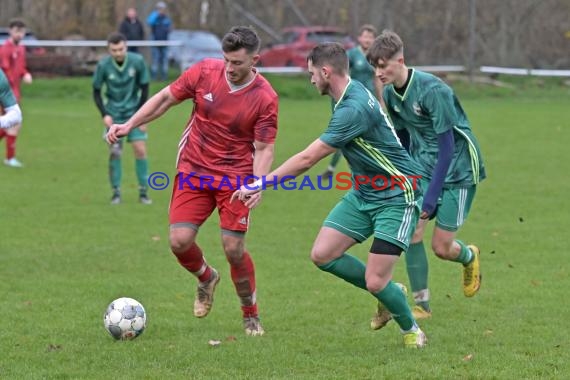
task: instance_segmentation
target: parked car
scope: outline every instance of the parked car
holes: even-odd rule
[[[42,55],[46,53],[46,49],[43,47],[33,46],[26,46],[26,53],[34,55]],[[9,38],[10,34],[9,33],[9,28],[5,27],[0,27],[0,45],[3,44],[5,40]],[[36,41],[38,40],[32,31],[27,30],[22,42],[25,46],[27,41]]]
[[[182,46],[174,47],[170,47],[168,53],[169,62],[173,65],[179,66],[180,70],[184,71],[191,66],[205,58],[223,58],[221,41],[217,36],[207,31],[191,30],[182,30],[178,29],[172,31],[169,36],[169,41],[182,41]]]
[[[282,34],[282,40],[280,43],[269,45],[260,52],[259,66],[271,66],[282,67],[286,66],[307,67],[306,58],[311,49],[321,42],[340,42],[348,49],[354,46],[354,42],[349,35],[345,33],[340,29],[335,27],[319,26],[312,26],[310,27],[292,27],[283,29]]]

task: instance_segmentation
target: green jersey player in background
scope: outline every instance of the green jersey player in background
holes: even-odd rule
[[[104,58],[98,63],[93,79],[93,94],[95,102],[101,114],[106,130],[113,124],[125,123],[148,99],[149,79],[149,74],[147,66],[142,56],[136,53],[127,52],[127,44],[126,37],[119,33],[112,33],[107,39],[110,56]],[[139,201],[144,204],[152,203],[147,194],[148,165],[146,149],[147,132],[146,126],[131,130],[127,137],[127,142],[131,143],[134,151],[135,159],[135,168],[139,186]],[[112,189],[111,204],[121,204],[121,195],[120,188],[122,173],[121,159],[123,142],[121,141],[110,145],[109,170],[109,176]],[[105,103],[103,100],[101,92],[105,85]]]
[[[408,131],[410,144],[409,149],[410,155],[421,166],[422,186],[424,193],[421,216],[406,256],[407,270],[416,305],[413,310],[416,318],[426,318],[431,316],[428,285],[428,262],[423,241],[424,230],[429,219],[436,218],[431,247],[439,258],[460,263],[463,268],[463,290],[466,297],[474,297],[480,286],[479,250],[475,245],[468,246],[456,239],[456,233],[463,224],[469,213],[478,183],[486,177],[478,142],[472,132],[466,115],[452,89],[440,79],[430,74],[409,68],[405,65],[403,42],[396,33],[386,30],[375,40],[368,53],[369,62],[374,65],[376,74],[385,85],[383,95],[387,109],[396,129]],[[379,321],[372,319],[372,328],[381,327]]]
[[[9,82],[1,68],[0,71],[0,129],[7,129],[15,126],[21,124],[22,120],[22,115],[21,110],[11,89]]]
[[[399,141],[391,124],[376,98],[362,83],[352,80],[348,73],[348,56],[339,43],[323,43],[314,48],[308,56],[308,68],[312,83],[322,95],[330,95],[335,103],[333,114],[325,132],[304,150],[292,157],[266,176],[278,183],[292,179],[301,174],[338,149],[346,158],[352,171],[353,189],[346,194],[327,216],[315,240],[310,258],[318,268],[334,275],[371,294],[384,308],[383,313],[387,321],[394,317],[402,332],[405,346],[409,348],[420,348],[426,346],[427,338],[418,326],[407,303],[403,289],[392,281],[392,271],[402,251],[407,249],[420,211],[421,193],[410,178],[419,170]],[[267,185],[275,185],[260,179],[252,184],[242,186],[231,198],[237,197],[249,206],[254,205],[252,195],[259,192]],[[355,244],[365,242],[371,235],[373,239],[366,264],[346,251]],[[386,179],[402,178],[401,186],[386,186]]]
[[[357,39],[358,45],[347,51],[349,66],[350,77],[361,82],[366,88],[378,98],[383,108],[385,108],[381,97],[382,93],[382,85],[380,81],[375,81],[374,68],[369,63],[367,59],[366,54],[373,42],[377,34],[377,30],[373,25],[365,24],[360,27]],[[335,171],[341,156],[341,151],[336,151],[333,155],[329,164],[322,177],[332,177]]]

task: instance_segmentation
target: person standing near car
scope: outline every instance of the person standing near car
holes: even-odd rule
[[[121,23],[119,27],[119,32],[127,38],[127,41],[133,41],[144,40],[145,36],[144,26],[137,16],[137,12],[135,8],[128,8],[124,19]],[[137,53],[139,52],[138,47],[134,46],[128,46],[128,51]]]
[[[4,71],[17,102],[20,103],[21,94],[20,87],[22,81],[28,84],[32,84],[32,76],[27,68],[26,61],[26,53],[25,48],[21,43],[26,33],[26,25],[22,20],[14,19],[9,22],[9,37],[0,48],[0,68]],[[18,134],[21,128],[21,123],[5,130],[0,130],[0,140],[6,137],[6,158],[3,163],[10,167],[18,168],[24,166],[16,157],[16,142]]]
[[[169,16],[166,14],[167,10],[167,6],[165,2],[161,1],[156,4],[155,10],[147,17],[147,24],[150,26],[151,30],[152,39],[156,41],[167,41],[172,28],[172,22]],[[153,79],[157,79],[166,80],[168,71],[167,46],[152,46],[152,57],[151,74]]]

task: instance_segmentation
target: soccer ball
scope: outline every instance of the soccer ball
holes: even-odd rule
[[[113,301],[108,307],[104,315],[104,325],[109,334],[118,340],[131,340],[142,334],[146,326],[146,313],[142,304],[131,298],[123,297]]]

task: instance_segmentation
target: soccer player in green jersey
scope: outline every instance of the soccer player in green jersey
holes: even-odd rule
[[[366,24],[360,27],[358,38],[357,36],[358,45],[347,51],[349,66],[350,77],[361,82],[369,91],[376,95],[379,100],[382,107],[385,108],[381,97],[382,93],[382,83],[379,81],[375,81],[374,69],[369,63],[366,57],[366,53],[372,44],[377,34],[377,29],[372,25]],[[329,164],[322,177],[332,177],[340,159],[341,155],[341,151],[336,151],[333,155]]]
[[[125,122],[144,104],[148,97],[149,81],[148,69],[142,56],[138,54],[127,51],[127,40],[121,33],[112,33],[107,39],[110,56],[103,58],[98,64],[93,79],[93,96],[107,130],[113,124]],[[142,126],[131,131],[127,136],[127,140],[133,147],[135,158],[135,168],[139,186],[139,201],[144,204],[151,204],[152,202],[147,193],[148,163],[147,159],[146,144],[147,137],[146,126]],[[120,187],[122,174],[121,160],[123,143],[121,139],[118,143],[110,144],[109,174],[112,190],[111,204],[117,204],[121,203]],[[106,103],[102,100],[101,92],[104,86],[106,87],[105,93]]]
[[[401,287],[392,281],[392,271],[402,251],[407,248],[420,212],[421,192],[409,178],[419,170],[399,141],[391,124],[375,96],[358,81],[353,81],[348,74],[348,59],[345,51],[339,43],[323,43],[314,48],[308,56],[308,69],[312,82],[322,95],[330,95],[335,104],[332,116],[327,128],[322,135],[301,152],[295,155],[265,177],[242,187],[232,195],[232,200],[239,197],[247,206],[255,205],[255,199],[250,197],[269,185],[275,185],[298,176],[340,148],[352,169],[353,189],[346,194],[327,216],[315,240],[310,258],[318,268],[334,275],[369,293],[381,303],[400,326],[406,347],[419,348],[426,345],[427,338],[418,326],[406,301],[406,297]],[[363,242],[374,235],[366,264],[346,251],[355,244]],[[401,186],[385,186],[387,178],[402,178]]]
[[[0,129],[7,129],[21,124],[22,120],[22,115],[21,110],[12,91],[9,82],[1,68],[0,70]]]
[[[486,176],[478,143],[472,132],[466,115],[452,89],[441,80],[433,75],[407,67],[404,60],[404,49],[402,40],[395,32],[385,30],[374,42],[368,53],[368,59],[375,67],[376,74],[385,85],[383,96],[388,111],[396,129],[408,131],[410,141],[409,154],[421,165],[422,187],[424,193],[421,216],[406,256],[407,270],[416,305],[413,310],[416,318],[426,318],[431,316],[428,285],[428,264],[423,239],[425,228],[429,219],[436,218],[431,247],[439,258],[460,263],[463,268],[463,290],[466,297],[473,297],[479,289],[481,279],[478,248],[472,245],[468,246],[456,239],[457,232],[467,218],[478,184]],[[373,319],[371,328],[379,328],[380,324]]]

